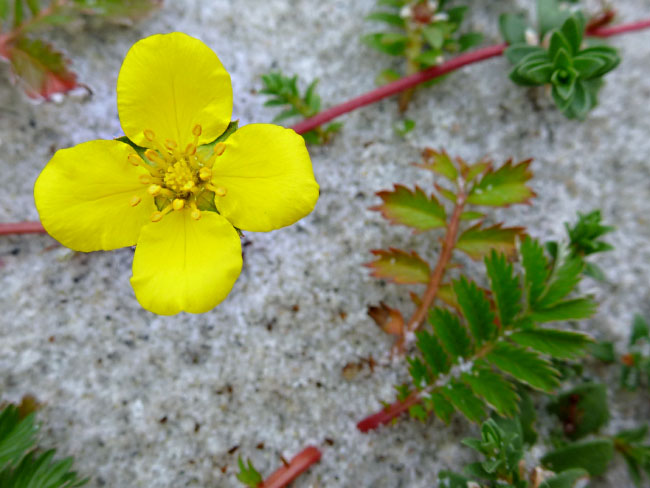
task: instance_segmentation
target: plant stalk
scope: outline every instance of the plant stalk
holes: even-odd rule
[[[320,460],[322,455],[321,451],[317,448],[313,446],[308,446],[291,459],[287,465],[281,467],[268,477],[259,488],[282,488],[286,486],[294,480],[312,465]]]

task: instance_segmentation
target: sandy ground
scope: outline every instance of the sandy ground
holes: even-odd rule
[[[309,443],[322,447],[324,459],[294,485],[298,487],[431,487],[439,469],[458,469],[471,454],[458,441],[475,430],[458,418],[448,428],[433,420],[425,425],[409,421],[365,435],[355,431],[355,422],[393,398],[392,387],[406,374],[402,367],[365,370],[351,380],[342,378],[344,364],[372,354],[381,359],[391,345],[366,315],[366,307],[381,300],[409,311],[408,289],[371,278],[361,264],[370,260],[369,249],[391,246],[416,249],[430,258],[439,250],[437,242],[388,224],[367,208],[378,203],[374,193],[395,183],[432,185],[432,177],[411,166],[424,146],[443,148],[470,161],[485,155],[497,160],[533,158],[535,204],[496,212],[490,217],[530,228],[530,233],[545,240],[563,238],[562,222],[575,220],[576,212],[602,208],[605,221],[618,227],[609,239],[617,248],[599,260],[607,275],[607,283],[584,282],[582,290],[594,293],[602,304],[597,315],[581,326],[598,337],[624,342],[634,313],[650,316],[650,200],[649,31],[617,37],[611,41],[622,52],[623,64],[607,78],[599,106],[583,124],[566,120],[543,95],[514,86],[506,78],[507,62],[500,58],[465,68],[438,85],[418,91],[408,114],[418,125],[404,140],[394,133],[393,124],[399,119],[395,100],[387,100],[343,117],[345,128],[331,145],[310,151],[322,193],[314,213],[294,226],[267,234],[246,234],[245,267],[230,297],[214,311],[198,316],[159,317],[140,309],[129,284],[132,249],[80,255],[59,247],[47,236],[0,237],[0,391],[4,399],[15,400],[31,392],[43,402],[43,442],[76,457],[78,470],[93,477],[89,487],[236,487],[236,456],[248,457],[266,474]],[[37,220],[32,198],[32,184],[54,150],[96,138],[112,138],[121,134],[115,103],[115,82],[124,54],[135,41],[149,34],[179,30],[200,38],[215,50],[232,75],[236,117],[244,123],[269,121],[276,112],[262,106],[260,75],[274,68],[321,80],[320,93],[328,106],[373,88],[376,74],[391,64],[388,58],[360,44],[359,35],[375,27],[363,21],[374,0],[217,0],[167,1],[165,8],[134,28],[88,28],[51,32],[50,37],[74,59],[74,68],[95,93],[89,100],[34,106],[7,82],[0,85],[0,221]],[[615,372],[595,371],[611,384],[615,408],[611,429],[649,419],[648,394],[622,394],[617,390]],[[470,23],[495,43],[498,13],[516,7],[531,8],[533,1],[476,2]],[[622,22],[650,17],[650,1],[629,0],[617,4]],[[597,486],[631,486],[621,462]],[[7,66],[1,66],[1,79],[7,79]]]

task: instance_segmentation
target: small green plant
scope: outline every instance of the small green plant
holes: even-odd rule
[[[528,28],[525,21],[520,17],[510,14],[504,14],[500,20],[501,33],[510,45],[505,52],[506,57],[514,66],[510,74],[511,81],[523,86],[534,86],[547,85],[551,87],[552,98],[559,109],[569,118],[584,119],[589,111],[597,105],[597,95],[603,83],[602,77],[620,64],[620,58],[616,49],[592,41],[585,46],[586,22],[584,16],[578,11],[571,13],[570,9],[560,9],[561,2],[555,0],[538,0],[538,35]]]
[[[76,76],[69,68],[70,61],[60,52],[37,36],[38,33],[54,26],[61,26],[81,18],[96,17],[106,21],[123,24],[132,22],[145,16],[153,9],[160,5],[161,0],[52,0],[48,2],[44,0],[0,0],[0,59],[9,63],[14,78],[30,98],[40,100],[55,99],[63,94],[83,85],[79,84]]]
[[[273,118],[273,123],[296,117],[311,118],[321,111],[321,97],[317,94],[316,89],[319,79],[312,81],[301,96],[298,86],[298,74],[290,77],[278,72],[272,72],[261,76],[265,87],[259,92],[269,96],[269,100],[264,103],[265,106],[278,107],[284,107],[283,111]],[[339,122],[333,122],[324,127],[319,127],[302,134],[307,143],[317,145],[328,143],[335,134],[341,130],[343,124]]]
[[[406,64],[405,74],[410,75],[443,62],[445,54],[464,51],[482,42],[482,34],[475,32],[459,34],[459,30],[467,10],[466,6],[449,7],[447,0],[430,1],[426,0],[378,0],[377,5],[383,9],[370,13],[365,20],[384,23],[391,27],[391,31],[370,33],[362,37],[362,42],[383,53],[393,56],[405,58]],[[399,79],[403,74],[390,68],[380,74],[377,81],[381,84]],[[399,105],[402,112],[406,110],[415,90],[404,91],[400,98]]]
[[[237,475],[237,479],[243,484],[251,488],[257,488],[263,483],[263,479],[259,472],[255,468],[252,463],[250,459],[245,464],[240,455],[238,462],[239,472]]]
[[[14,405],[6,405],[0,412],[0,487],[15,488],[72,488],[81,486],[87,483],[88,479],[79,479],[76,473],[70,470],[73,463],[73,458],[53,459],[56,453],[54,449],[41,452],[36,448],[36,438],[39,428],[33,412],[23,417],[20,408]]]

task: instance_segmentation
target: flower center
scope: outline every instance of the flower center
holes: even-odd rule
[[[140,182],[148,186],[148,193],[155,197],[158,210],[153,213],[150,219],[154,222],[158,222],[169,212],[187,209],[191,212],[191,216],[196,220],[201,219],[201,211],[198,207],[198,202],[206,198],[211,201],[215,195],[222,197],[226,195],[227,191],[224,187],[216,187],[211,182],[213,162],[226,150],[226,145],[222,142],[215,144],[213,152],[207,159],[198,155],[197,150],[198,139],[202,130],[200,125],[196,125],[193,130],[194,142],[187,145],[183,151],[178,149],[178,145],[175,141],[167,140],[162,144],[156,137],[153,131],[147,129],[143,132],[145,137],[155,149],[147,149],[144,153],[147,161],[135,154],[130,154],[128,158],[132,165],[145,167],[151,175],[140,175]],[[139,196],[133,196],[129,202],[132,207],[139,204],[141,200]]]

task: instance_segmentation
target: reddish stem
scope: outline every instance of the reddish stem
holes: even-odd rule
[[[336,106],[322,112],[313,117],[300,122],[292,127],[296,132],[301,134],[313,129],[341,115],[406,90],[419,84],[441,76],[464,66],[470,64],[501,55],[507,46],[506,43],[487,47],[458,56],[440,65],[432,67],[418,73],[400,79]]]
[[[294,480],[312,465],[320,460],[322,455],[319,449],[313,446],[308,446],[289,461],[288,465],[282,466],[264,481],[260,488],[282,488]]]
[[[650,28],[650,19],[640,21],[608,27],[603,27],[592,30],[588,32],[589,35],[599,37],[610,37],[616,35],[632,32],[645,29]]]
[[[421,401],[417,392],[413,392],[403,401],[397,401],[378,412],[369,416],[358,422],[357,427],[361,432],[365,433],[378,427],[389,423],[403,413],[407,411],[413,405]]]
[[[0,223],[0,235],[23,234],[42,233],[46,233],[46,232],[41,223],[36,221],[25,221],[27,222],[7,223]]]

